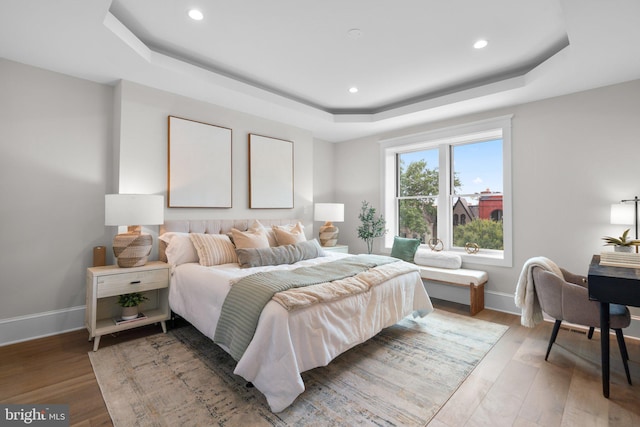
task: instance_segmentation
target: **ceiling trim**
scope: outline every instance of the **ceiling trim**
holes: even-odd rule
[[[432,92],[376,108],[353,110],[331,110],[291,94],[198,61],[146,44],[113,14],[108,10],[102,24],[149,64],[160,67],[194,78],[267,101],[335,123],[372,123],[408,115],[415,113],[524,87],[526,83],[524,76],[569,46],[569,40],[566,34],[543,52],[523,65],[519,65],[516,69],[504,71],[500,74],[478,79],[474,81],[454,85],[436,92]]]

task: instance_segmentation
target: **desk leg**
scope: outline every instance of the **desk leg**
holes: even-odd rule
[[[610,343],[609,337],[610,323],[610,316],[609,303],[601,302],[600,305],[601,352],[602,377],[603,391],[604,397],[609,398],[610,372],[610,366],[609,361],[610,353],[609,349]]]

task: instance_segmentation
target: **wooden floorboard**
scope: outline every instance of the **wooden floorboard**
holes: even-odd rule
[[[506,325],[510,328],[431,421],[430,427],[485,426],[551,427],[556,426],[640,426],[640,343],[635,340],[627,340],[633,386],[627,384],[615,337],[611,342],[611,399],[605,399],[602,395],[600,371],[599,333],[589,341],[583,331],[562,329],[547,361],[544,356],[552,325],[546,322],[532,329],[522,327],[518,316],[485,309],[476,318]],[[113,426],[97,383],[87,354],[93,348],[85,331],[75,331],[46,338],[0,347],[0,402],[28,404],[69,404],[71,426]],[[154,325],[103,337],[100,348],[159,332],[160,328]],[[468,316],[468,306],[438,300],[434,300],[435,308]]]

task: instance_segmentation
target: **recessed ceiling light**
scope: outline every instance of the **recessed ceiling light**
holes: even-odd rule
[[[358,88],[354,86],[355,87],[350,87],[349,90],[350,93],[354,94],[358,92]]]
[[[488,41],[483,39],[480,39],[474,43],[473,47],[477,49],[481,49],[487,46],[488,45]]]
[[[363,34],[362,30],[355,28],[351,29],[347,32],[347,33],[350,38],[355,39],[361,38]]]
[[[194,20],[199,21],[203,19],[204,17],[203,13],[199,10],[195,9],[191,9],[188,13],[189,17],[193,19]]]

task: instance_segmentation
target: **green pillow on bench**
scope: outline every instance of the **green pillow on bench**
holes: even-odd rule
[[[409,262],[413,263],[415,254],[418,248],[421,243],[419,239],[404,238],[396,236],[395,235],[392,250],[390,256]]]

